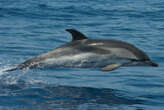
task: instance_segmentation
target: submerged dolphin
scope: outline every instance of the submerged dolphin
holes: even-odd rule
[[[19,69],[43,68],[47,67],[50,68],[65,67],[86,68],[99,68],[104,71],[110,71],[120,67],[121,66],[153,66],[157,67],[158,65],[150,60],[150,59],[144,52],[132,45],[128,43],[116,40],[112,40],[94,39],[90,39],[80,32],[74,29],[66,29],[66,31],[70,32],[72,35],[72,41],[53,50],[35,57],[24,62],[24,63],[20,64],[15,68],[6,71],[20,70]]]

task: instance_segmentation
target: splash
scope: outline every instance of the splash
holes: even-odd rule
[[[9,73],[4,71],[6,71],[15,67],[15,66],[6,65],[6,66],[0,68],[0,76],[7,74]]]
[[[15,68],[15,66],[7,65],[8,66],[1,67],[0,70],[0,83],[7,84],[17,84],[18,80],[19,82],[20,77],[24,76],[24,74],[25,74],[27,70],[21,71],[21,74],[20,71],[7,72],[5,71],[13,68]]]

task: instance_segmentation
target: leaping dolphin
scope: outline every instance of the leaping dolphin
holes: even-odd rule
[[[72,37],[72,41],[69,42],[53,50],[30,59],[20,64],[15,68],[7,70],[8,71],[37,68],[46,68],[44,67],[53,68],[61,67],[82,68],[99,68],[103,71],[110,71],[118,68],[122,66],[152,66],[157,67],[158,65],[150,60],[150,58],[141,50],[137,48],[131,44],[121,41],[117,40],[113,40],[95,39],[90,39],[80,32],[74,29],[66,29],[67,32],[71,33]]]

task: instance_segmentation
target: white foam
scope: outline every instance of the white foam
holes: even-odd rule
[[[3,66],[5,67],[1,67],[0,70],[0,76],[1,76],[8,73],[9,72],[5,72],[5,71],[10,69],[14,67],[8,66]]]
[[[13,68],[16,66],[6,65],[6,66],[0,67],[0,81],[1,79],[2,83],[9,84],[17,84],[17,82],[20,78],[22,76],[26,73],[26,71],[22,71],[21,74],[18,72],[7,72],[5,71]]]

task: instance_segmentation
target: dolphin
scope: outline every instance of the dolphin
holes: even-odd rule
[[[30,59],[20,64],[16,67],[8,70],[6,71],[22,70],[22,69],[43,68],[56,68],[60,67],[81,68],[98,68],[103,71],[111,71],[116,69],[122,66],[152,66],[157,67],[158,65],[150,60],[150,59],[144,52],[133,45],[122,41],[117,40],[93,39],[87,37],[82,33],[74,29],[66,29],[66,31],[70,33],[72,36],[72,41],[69,42],[57,48],[46,53],[44,53],[40,55]]]

